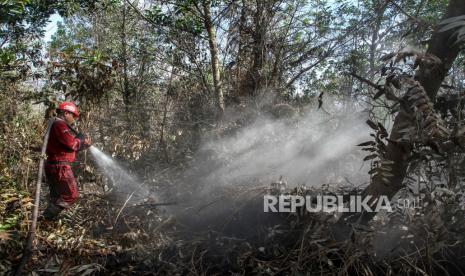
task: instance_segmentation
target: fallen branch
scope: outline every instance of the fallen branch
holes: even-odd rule
[[[129,208],[144,207],[152,207],[165,206],[176,205],[179,203],[175,202],[161,202],[159,203],[145,203],[129,206],[125,208]]]

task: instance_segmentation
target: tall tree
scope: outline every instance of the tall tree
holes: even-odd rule
[[[389,142],[386,149],[385,159],[392,162],[383,163],[391,173],[391,176],[384,176],[380,174],[375,175],[371,184],[365,189],[365,194],[373,196],[372,203],[381,196],[387,196],[391,198],[404,186],[403,182],[406,175],[412,152],[412,145],[408,142],[399,142],[403,136],[402,131],[412,125],[411,116],[407,111],[401,109],[395,118],[392,130],[389,137]],[[426,54],[438,58],[440,63],[431,63],[425,62],[421,63],[415,78],[419,82],[426,92],[430,100],[433,102],[440,87],[461,49],[461,45],[456,42],[455,30],[451,30],[443,32],[437,28],[431,38]],[[443,20],[463,15],[465,15],[465,1],[457,0],[451,0],[443,16]],[[359,215],[351,217],[350,221],[360,221],[366,224],[376,213],[363,213]]]
[[[203,10],[203,16],[205,28],[208,35],[208,41],[210,50],[211,62],[210,60],[212,70],[213,80],[216,99],[218,114],[220,118],[223,113],[225,108],[223,90],[221,80],[220,70],[219,65],[219,58],[216,34],[212,20],[212,16],[210,7],[211,3],[207,0],[202,2]]]

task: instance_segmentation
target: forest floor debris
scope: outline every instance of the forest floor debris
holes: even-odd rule
[[[415,251],[407,250],[379,258],[374,253],[373,236],[383,235],[382,230],[372,226],[364,231],[354,233],[350,240],[336,242],[331,235],[330,215],[300,212],[288,214],[272,213],[261,221],[250,222],[256,218],[250,215],[262,204],[259,197],[268,191],[263,189],[258,194],[242,204],[242,208],[220,221],[215,217],[215,223],[193,229],[189,223],[169,214],[161,208],[144,205],[125,209],[115,225],[115,217],[121,208],[102,194],[98,196],[84,195],[77,205],[62,215],[58,222],[39,222],[37,237],[37,250],[28,269],[35,275],[167,275],[254,274],[277,275],[307,273],[323,275],[368,275],[410,273],[416,274],[421,273],[432,274],[438,271],[449,271],[449,275],[460,275],[461,268],[453,254],[461,245],[442,245],[441,250],[432,251],[434,244],[429,244]],[[6,273],[20,259],[21,245],[18,240],[24,238],[26,227],[24,224],[22,230],[14,233],[7,232],[0,237],[2,252],[10,252],[2,259],[0,269]],[[4,211],[9,208],[10,215],[22,209],[31,207],[29,198],[10,193],[10,200],[4,200],[1,207]],[[441,254],[450,260],[436,258]],[[210,207],[221,202],[211,202]],[[251,194],[244,191],[235,191],[247,194]]]

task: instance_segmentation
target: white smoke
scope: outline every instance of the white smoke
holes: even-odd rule
[[[215,229],[216,225],[224,230],[226,226],[231,234],[242,236],[252,234],[249,226],[258,224],[264,227],[272,225],[277,217],[263,214],[263,199],[261,195],[267,186],[281,179],[291,188],[304,185],[318,188],[326,185],[337,187],[354,185],[361,186],[369,182],[369,165],[362,161],[365,154],[356,144],[370,140],[370,131],[366,123],[366,113],[347,108],[348,104],[326,100],[324,109],[310,108],[290,118],[277,119],[270,115],[260,115],[252,119],[241,120],[242,124],[235,132],[219,136],[205,136],[201,147],[194,157],[190,167],[172,190],[167,193],[168,200],[176,200],[179,204],[167,211],[177,216],[178,220],[191,229]]]
[[[360,112],[341,112],[342,107],[334,104],[331,109],[332,116],[321,110],[314,109],[306,111],[294,118],[278,120],[264,116],[257,117],[254,121],[231,136],[218,139],[211,139],[204,143],[199,152],[194,168],[202,170],[200,182],[207,187],[231,185],[249,183],[270,183],[282,177],[291,186],[303,185],[310,186],[318,186],[324,184],[339,184],[348,181],[360,184],[368,179],[367,166],[363,166],[363,154],[356,145],[370,139],[369,132],[364,114]]]

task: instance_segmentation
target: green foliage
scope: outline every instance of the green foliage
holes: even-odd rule
[[[19,217],[18,215],[13,215],[6,218],[3,223],[0,223],[0,232],[4,232],[5,231],[10,230],[15,227],[16,227]]]
[[[97,103],[112,86],[114,82],[113,77],[113,65],[108,58],[103,56],[101,52],[97,49],[93,50],[79,47],[75,47],[83,54],[79,55],[75,55],[63,52],[58,53],[58,59],[49,63],[47,70],[51,79],[49,84],[52,89],[63,92],[66,97],[78,100],[82,103]]]
[[[12,49],[6,48],[0,48],[0,79],[7,80],[13,80],[17,79],[20,75],[18,71],[14,70],[14,65],[16,62],[16,57],[15,53]]]
[[[171,32],[174,31],[186,32],[197,36],[201,34],[203,30],[203,22],[193,11],[194,7],[193,6],[196,1],[179,1],[174,4],[173,10],[169,11],[163,11],[161,6],[155,5],[150,9],[145,11],[146,17],[150,19],[153,23],[168,28]]]
[[[31,1],[29,0],[5,0],[1,2],[0,3],[0,24],[9,23],[16,21],[22,16],[24,16],[25,9],[27,3],[28,5]]]
[[[16,60],[15,53],[12,49],[5,48],[1,48],[3,49],[0,49],[0,59],[1,65],[2,67],[6,67],[10,65]]]

